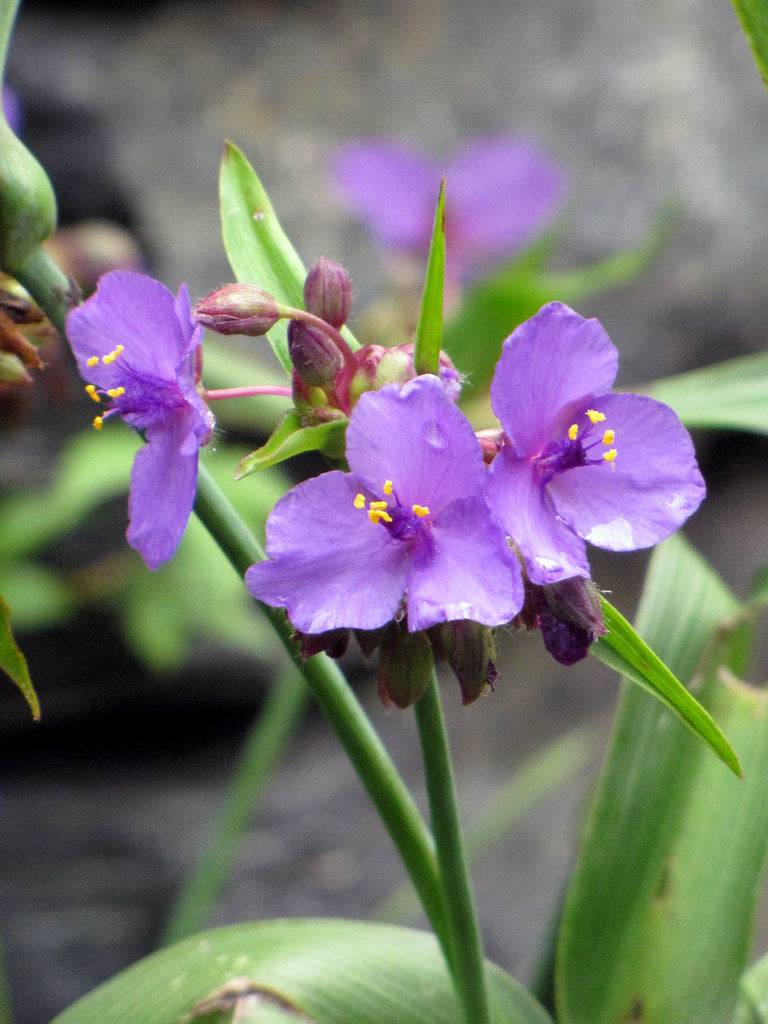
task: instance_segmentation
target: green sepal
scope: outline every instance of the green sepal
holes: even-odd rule
[[[445,264],[446,256],[445,223],[445,178],[440,186],[428,259],[419,320],[416,331],[414,349],[414,364],[417,374],[437,374],[439,369],[439,359],[442,340]]]
[[[313,451],[318,451],[335,460],[344,456],[347,419],[343,418],[312,426],[303,427],[296,412],[289,412],[283,419],[267,442],[260,448],[246,456],[238,463],[234,476],[237,481],[252,473],[278,464],[294,456]]]
[[[20,690],[30,709],[35,720],[40,720],[40,706],[38,698],[31,680],[26,660],[14,638],[11,626],[11,608],[0,595],[0,669],[7,674]]]

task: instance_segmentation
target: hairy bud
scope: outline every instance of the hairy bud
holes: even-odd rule
[[[294,367],[301,380],[310,385],[321,388],[331,384],[344,365],[343,357],[336,343],[319,329],[300,322],[291,320],[288,327],[288,352]]]
[[[201,300],[194,307],[194,318],[204,327],[222,335],[262,336],[281,318],[283,308],[271,294],[254,285],[236,283],[223,286]]]
[[[351,281],[346,270],[336,262],[322,257],[310,269],[304,284],[304,298],[306,310],[322,319],[338,330],[347,320],[351,305]]]
[[[591,580],[576,577],[540,588],[542,598],[537,615],[537,623],[541,631],[545,648],[560,664],[571,665],[584,658],[593,642],[606,631],[602,615],[597,588]]]

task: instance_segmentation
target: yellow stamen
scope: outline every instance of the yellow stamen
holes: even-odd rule
[[[393,494],[393,483],[391,479],[388,479],[384,482],[383,489],[384,494],[389,495]]]
[[[92,424],[93,428],[97,430],[101,430],[103,426],[103,416],[97,416],[93,419]]]
[[[578,425],[575,423],[568,428],[568,436],[571,441],[575,441],[578,436]]]
[[[117,353],[113,351],[107,354],[103,358],[103,364],[110,364],[114,362],[117,357]]]
[[[591,409],[586,410],[586,416],[588,417],[592,424],[603,422],[606,418],[605,414],[601,412]]]
[[[615,438],[615,431],[612,429],[605,429],[602,439],[602,443],[607,446],[613,445]]]
[[[428,516],[430,512],[429,508],[425,506],[417,504],[412,504],[412,511],[417,517],[422,518]]]
[[[613,448],[604,453],[602,457],[605,462],[613,463],[617,456],[617,449]]]
[[[99,356],[94,355],[86,360],[86,365],[89,367],[93,367],[97,365],[100,361]]]
[[[362,493],[358,493],[355,497],[353,502],[354,508],[361,510],[365,508],[365,504],[366,500],[364,495]]]
[[[383,500],[379,501],[371,501],[369,504],[369,508],[377,510],[387,510],[388,506],[387,502]]]
[[[370,508],[368,514],[370,522],[374,524],[381,523],[381,522],[388,523],[392,523],[392,517],[385,511],[380,509]]]
[[[92,384],[85,385],[85,391],[94,402],[99,403],[101,402],[101,399],[97,392],[96,386]]]
[[[112,388],[107,390],[107,395],[111,398],[117,398],[125,394],[125,387],[119,386],[121,387]]]
[[[116,356],[121,354],[124,350],[124,346],[123,344],[119,344],[115,347],[114,352]]]

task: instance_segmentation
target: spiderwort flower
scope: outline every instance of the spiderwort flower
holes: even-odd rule
[[[93,297],[67,316],[67,333],[90,397],[104,409],[93,419],[93,427],[101,429],[106,419],[117,414],[146,437],[148,443],[138,452],[133,465],[129,502],[128,542],[139,551],[150,569],[155,569],[173,556],[186,526],[195,496],[199,448],[209,441],[215,420],[196,389],[195,361],[203,330],[193,322],[187,288],[183,284],[176,297],[158,282],[137,273],[116,270],[103,276]]]
[[[618,366],[618,353],[598,320],[586,320],[561,303],[552,301],[507,337],[492,383],[491,402],[504,431],[500,450],[489,467],[485,492],[489,507],[522,554],[530,581],[545,585],[575,576],[590,577],[585,541],[610,550],[632,550],[656,544],[677,529],[698,507],[706,493],[690,437],[671,408],[646,396],[611,393]]]
[[[363,139],[340,148],[333,167],[335,180],[350,207],[364,219],[375,238],[387,248],[425,255],[429,249],[436,202],[441,175],[447,179],[446,229],[450,277],[460,280],[477,273],[486,265],[513,256],[551,221],[563,202],[565,183],[563,170],[532,140],[505,135],[470,140],[445,165],[405,146],[379,138]]]
[[[509,621],[523,604],[520,571],[482,499],[483,461],[472,427],[448,396],[438,378],[425,374],[400,387],[394,384],[362,395],[352,413],[347,432],[347,460],[352,472],[331,471],[298,485],[278,502],[267,521],[267,560],[250,567],[245,578],[253,597],[286,610],[295,628],[311,635],[345,627],[368,631],[384,625],[399,615],[403,598],[407,596],[407,626],[413,632],[447,620],[470,619],[491,626]]]

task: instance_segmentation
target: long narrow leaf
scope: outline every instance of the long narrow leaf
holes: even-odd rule
[[[752,50],[754,58],[764,82],[768,85],[768,4],[763,0],[732,0],[735,10]]]
[[[426,373],[437,374],[439,365],[439,356],[442,343],[442,331],[446,250],[445,231],[445,178],[440,186],[430,247],[420,314],[415,339],[414,362],[417,373],[421,374]]]
[[[14,638],[11,626],[11,609],[4,599],[0,595],[0,670],[9,676],[18,688],[29,706],[35,720],[40,719],[40,707],[38,698],[31,680],[26,660]]]

